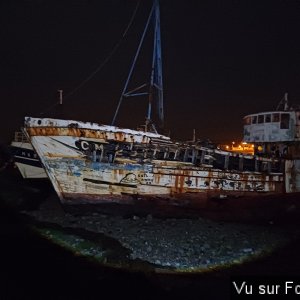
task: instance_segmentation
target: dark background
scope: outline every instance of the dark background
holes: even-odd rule
[[[289,92],[290,102],[300,104],[300,43],[299,39],[300,19],[300,0],[249,1],[197,1],[161,0],[161,20],[165,107],[167,126],[173,138],[190,139],[194,127],[198,136],[218,141],[242,138],[242,117],[247,114],[275,109],[285,92]],[[58,89],[64,90],[64,95],[71,95],[64,100],[63,115],[68,118],[107,124],[111,122],[151,5],[151,1],[141,1],[134,21],[121,45],[107,63],[102,64],[120,40],[139,0],[60,1],[32,0],[23,1],[1,0],[0,5],[0,142],[9,143],[15,131],[22,125],[24,116],[53,116],[57,113]],[[193,295],[195,299],[204,298],[205,291],[224,299],[228,299],[231,274],[282,275],[299,274],[299,241],[270,258],[224,274],[214,274],[210,277],[198,277],[184,283],[173,278],[167,280],[151,279],[142,274],[114,273],[108,270],[98,270],[49,243],[40,239],[24,226],[18,217],[14,218],[1,208],[1,295],[9,299],[79,299],[100,299],[107,295],[128,296],[132,299],[165,297],[181,299]],[[146,102],[142,99],[132,99],[123,103],[116,125],[135,127],[144,121]],[[147,64],[140,61],[136,77],[137,84],[144,82]],[[152,51],[151,45],[148,40],[142,56],[149,59]],[[85,85],[76,90],[97,68],[101,68]]]
[[[172,137],[180,139],[191,139],[194,127],[198,138],[209,138],[214,141],[235,140],[242,138],[242,117],[247,114],[275,109],[286,91],[292,104],[300,101],[300,43],[299,39],[300,17],[300,1],[293,0],[253,1],[198,1],[160,0],[166,126]],[[0,76],[1,117],[0,122],[0,141],[9,143],[14,133],[23,123],[24,116],[57,116],[58,89],[64,90],[63,117],[106,124],[111,122],[151,5],[151,1],[140,1],[136,17],[125,38],[106,64],[102,65],[121,38],[139,0],[100,0],[49,1],[43,0],[12,1],[5,0],[0,3]],[[134,128],[144,122],[146,100],[142,98],[133,98],[123,103],[115,125]],[[136,85],[142,84],[149,73],[146,63],[141,59],[134,77]],[[149,38],[142,53],[143,58],[150,61],[152,48]],[[101,68],[85,85],[77,89],[97,68]]]

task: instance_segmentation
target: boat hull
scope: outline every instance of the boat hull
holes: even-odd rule
[[[15,164],[24,179],[46,179],[47,175],[43,168],[41,163],[31,144],[27,140],[26,142],[12,141],[10,148],[12,154],[14,159]]]
[[[208,199],[220,199],[228,197],[251,197],[282,193],[284,192],[284,179],[282,173],[255,172],[217,169],[210,166],[198,165],[187,161],[145,158],[145,154],[141,157],[135,149],[131,149],[128,158],[124,154],[125,148],[113,155],[114,159],[110,161],[111,152],[107,150],[103,152],[103,148],[118,144],[120,148],[125,142],[132,147],[144,147],[143,154],[152,146],[155,139],[160,139],[160,145],[168,142],[169,138],[149,133],[111,127],[98,126],[72,121],[62,121],[64,126],[60,126],[60,120],[41,120],[28,118],[26,122],[25,130],[33,146],[41,160],[59,198],[63,204],[97,204],[110,203],[135,204],[143,202],[153,203],[165,203],[183,206],[204,207]],[[175,143],[167,147],[175,147]],[[97,149],[102,149],[100,155]]]
[[[49,177],[62,203],[85,203],[92,204],[99,203],[116,202],[130,204],[140,200],[161,199],[175,204],[201,206],[207,199],[216,198],[250,196],[260,196],[283,192],[283,182],[282,175],[276,174],[271,175],[225,171],[180,165],[174,166],[165,161],[163,166],[152,164],[114,163],[95,163],[83,158],[53,158],[44,158],[43,162]]]

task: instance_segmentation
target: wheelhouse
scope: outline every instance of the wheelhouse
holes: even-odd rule
[[[300,111],[274,111],[248,115],[244,117],[244,139],[242,139],[246,142],[258,143],[269,142],[286,142],[300,140]]]

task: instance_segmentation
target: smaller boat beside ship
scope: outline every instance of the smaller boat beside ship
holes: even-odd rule
[[[24,179],[47,179],[48,177],[38,156],[30,142],[26,136],[22,131],[16,131],[14,137],[11,143],[9,148],[15,165],[18,169]]]

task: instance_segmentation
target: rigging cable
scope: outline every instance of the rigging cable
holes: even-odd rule
[[[132,24],[141,1],[142,0],[139,0],[136,5],[132,15],[127,26],[126,27],[120,39],[119,40],[112,49],[108,55],[96,69],[87,77],[76,87],[65,96],[64,95],[64,100],[68,99],[68,98],[76,92],[82,87],[91,79],[95,76],[95,74],[99,72],[106,64],[120,46],[123,40],[127,34]],[[59,101],[49,107],[43,112],[40,113],[41,116],[59,104]]]

